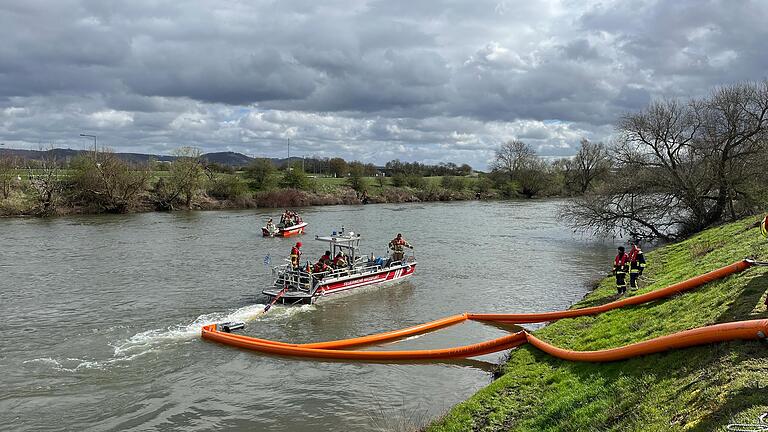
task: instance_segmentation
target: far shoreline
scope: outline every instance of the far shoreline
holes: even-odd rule
[[[159,210],[153,207],[149,197],[143,197],[140,204],[124,212],[114,212],[104,211],[90,207],[57,206],[54,212],[42,214],[26,211],[0,213],[0,219],[21,218],[32,218],[47,219],[70,216],[86,216],[116,214],[170,213],[225,210],[272,209],[315,207],[343,205],[355,206],[360,205],[453,202],[480,201],[485,202],[499,201],[514,202],[544,199],[562,199],[566,197],[544,197],[512,199],[499,197],[492,193],[478,194],[471,192],[458,192],[446,191],[442,194],[425,195],[407,188],[390,188],[390,194],[369,196],[367,202],[363,203],[352,190],[328,194],[310,192],[292,189],[278,189],[266,192],[257,193],[252,196],[235,199],[218,199],[208,196],[203,196],[193,202],[191,208],[177,208],[170,210]],[[281,195],[287,199],[280,199]]]

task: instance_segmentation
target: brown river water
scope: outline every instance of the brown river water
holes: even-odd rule
[[[490,370],[503,359],[503,352],[464,361],[433,363],[354,363],[273,357],[203,341],[199,335],[203,324],[225,321],[246,321],[245,334],[298,343],[353,337],[406,327],[462,312],[529,312],[565,309],[586,294],[589,282],[609,271],[614,245],[574,234],[555,217],[562,200],[510,202],[474,202],[316,207],[302,209],[309,231],[301,238],[305,257],[316,260],[326,248],[314,238],[342,227],[362,234],[361,252],[384,255],[387,242],[400,231],[413,246],[418,263],[415,275],[403,283],[381,287],[311,306],[273,308],[267,315],[259,316],[265,301],[260,291],[272,282],[265,256],[275,265],[284,261],[296,239],[262,238],[259,230],[268,216],[279,217],[277,210],[156,213],[113,216],[86,216],[46,219],[0,219],[0,311],[5,327],[0,349],[0,428],[4,430],[173,430],[254,430],[285,431],[394,430],[407,423],[422,424],[437,417],[490,382]],[[501,336],[504,330],[475,323],[467,323],[375,349],[419,349],[458,346]]]

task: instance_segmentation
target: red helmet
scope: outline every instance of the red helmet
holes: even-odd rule
[[[297,242],[296,245],[297,249],[298,248],[302,247],[302,243],[301,242]]]

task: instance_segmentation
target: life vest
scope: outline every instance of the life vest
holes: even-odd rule
[[[614,270],[618,273],[626,273],[627,269],[626,270],[628,260],[628,256],[626,253],[622,253],[616,255],[614,262]]]
[[[329,255],[323,255],[319,260],[319,262],[324,264],[325,265],[329,265],[333,262]]]
[[[298,267],[299,265],[300,258],[301,252],[296,246],[292,247],[290,257],[291,263],[293,267]]]
[[[404,245],[407,243],[401,237],[400,239],[394,238],[390,243],[392,246],[393,251],[398,252],[403,252],[404,250]]]
[[[638,248],[633,248],[630,252],[629,256],[630,266],[630,273],[640,273],[646,266],[646,261],[643,252]]]
[[[343,256],[338,256],[334,259],[333,264],[336,268],[344,267],[348,264],[347,263]]]

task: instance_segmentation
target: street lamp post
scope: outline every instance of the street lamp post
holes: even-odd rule
[[[79,136],[82,137],[92,138],[94,142],[94,152],[97,152],[97,136],[93,135],[80,133]]]

